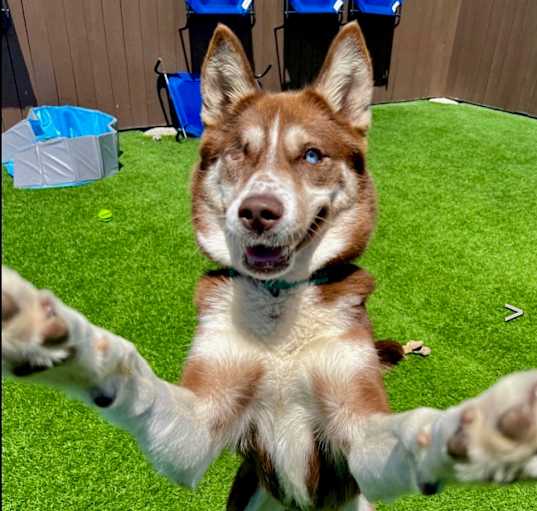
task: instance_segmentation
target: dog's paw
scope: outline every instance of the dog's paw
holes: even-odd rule
[[[531,468],[536,463],[537,453],[537,370],[514,374],[504,378],[479,397],[463,405],[459,414],[455,433],[450,436],[446,444],[447,453],[455,462],[455,478],[461,481],[480,481],[511,482],[519,479],[536,478],[537,473],[533,474]]]
[[[61,365],[73,357],[75,349],[70,340],[68,323],[59,314],[56,305],[56,300],[50,292],[45,290],[38,290],[14,271],[8,268],[2,267],[2,374],[21,377],[28,376],[45,371],[53,367]]]

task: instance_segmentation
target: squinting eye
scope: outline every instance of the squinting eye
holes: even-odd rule
[[[321,152],[317,149],[313,148],[309,148],[304,154],[304,160],[309,163],[312,164],[316,164],[320,162],[322,158]]]

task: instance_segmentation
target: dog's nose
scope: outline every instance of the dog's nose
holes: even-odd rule
[[[283,214],[283,205],[275,196],[263,194],[264,195],[256,195],[248,197],[244,200],[239,208],[238,215],[241,221],[246,228],[260,234],[273,228],[281,218]]]

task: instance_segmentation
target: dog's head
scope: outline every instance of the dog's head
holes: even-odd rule
[[[213,260],[259,279],[283,278],[290,281],[304,278],[320,268],[340,261],[348,261],[363,253],[374,223],[375,203],[373,186],[365,168],[366,136],[370,121],[370,103],[372,91],[372,76],[369,56],[358,25],[352,22],[343,28],[334,40],[315,84],[300,91],[271,94],[259,90],[241,44],[229,29],[221,25],[215,30],[202,70],[203,121],[206,127],[200,149],[201,161],[195,170],[193,182],[193,220],[198,242],[202,250]]]

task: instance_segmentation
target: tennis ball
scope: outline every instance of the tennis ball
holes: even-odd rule
[[[97,215],[100,221],[107,222],[111,221],[112,217],[112,213],[111,210],[107,209],[101,209],[98,213],[98,215]]]

